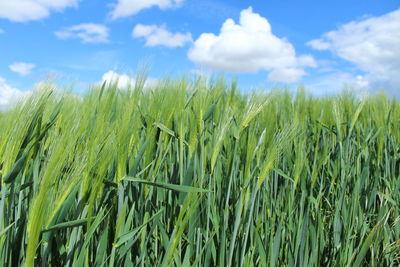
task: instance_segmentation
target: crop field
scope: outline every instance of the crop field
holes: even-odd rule
[[[398,266],[400,262],[400,103],[380,93],[364,97],[357,96],[348,91],[336,96],[312,97],[300,88],[295,95],[283,90],[241,93],[234,80],[196,78],[166,79],[149,88],[144,87],[145,75],[139,75],[133,88],[121,90],[114,84],[95,85],[82,97],[56,89],[51,83],[44,84],[20,104],[0,114],[0,266],[250,266]]]

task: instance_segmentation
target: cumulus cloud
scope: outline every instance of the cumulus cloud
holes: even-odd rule
[[[378,17],[372,17],[357,21],[353,21],[343,25],[337,29],[323,34],[321,38],[309,41],[308,45],[317,50],[324,50],[329,51],[335,55],[356,65],[358,68],[366,73],[366,79],[372,84],[400,88],[400,9],[394,11]]]
[[[13,64],[9,65],[10,70],[19,74],[23,76],[29,75],[32,71],[32,70],[35,66],[35,64],[22,62],[14,62]]]
[[[6,83],[6,80],[2,77],[0,77],[0,111],[3,110],[7,109],[10,105],[17,103],[17,101],[28,94],[28,93],[17,89],[12,87]]]
[[[295,50],[292,44],[284,38],[280,38],[274,35],[271,30],[271,26],[267,19],[253,12],[252,8],[250,7],[241,11],[239,24],[237,24],[231,19],[227,19],[222,26],[219,35],[208,33],[203,33],[194,43],[188,54],[189,59],[200,65],[223,71],[244,72],[255,72],[261,70],[272,71],[269,75],[270,81],[287,82],[295,82],[305,74],[304,67],[314,67],[315,63],[314,58],[308,55],[296,56]]]
[[[49,16],[52,11],[59,12],[63,11],[66,7],[77,7],[79,0],[2,0],[0,3],[0,18],[4,18],[16,22],[23,22],[35,20],[39,20]]]
[[[85,23],[76,25],[68,27],[54,33],[59,39],[67,39],[76,38],[81,39],[83,43],[104,43],[108,42],[109,33],[109,29],[105,25],[92,23]]]
[[[120,74],[114,71],[111,70],[103,74],[101,83],[102,82],[111,83],[117,83],[117,87],[120,88],[122,88],[133,87],[135,83],[134,79],[130,76],[126,74]]]
[[[132,32],[132,36],[136,38],[142,37],[146,40],[145,45],[150,47],[155,46],[164,46],[172,48],[179,47],[183,47],[187,43],[193,41],[190,33],[179,33],[181,32],[173,33],[168,31],[165,25],[158,26],[156,25],[145,25],[139,24],[135,26]]]
[[[121,17],[125,17],[133,15],[139,12],[144,9],[156,6],[163,10],[165,9],[177,7],[181,5],[185,0],[118,0],[118,2],[112,6],[114,7],[110,15],[112,19],[116,19]]]
[[[136,80],[131,76],[127,74],[124,74],[118,73],[112,70],[110,70],[103,74],[101,82],[102,83],[106,82],[106,84],[112,84],[117,83],[117,87],[120,89],[126,89],[130,87],[132,88],[135,86]],[[145,82],[144,88],[145,87],[147,87],[152,86],[157,83],[157,79],[148,77]]]

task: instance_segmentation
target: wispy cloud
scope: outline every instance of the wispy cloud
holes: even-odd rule
[[[394,87],[398,90],[400,84],[400,9],[378,17],[372,17],[357,21],[352,21],[339,27],[338,29],[323,34],[321,38],[312,40],[307,44],[311,47],[317,50],[330,51],[332,54],[352,63],[366,73],[365,78],[375,87],[382,85]]]
[[[118,2],[112,5],[113,9],[110,14],[112,19],[116,19],[118,18],[130,16],[135,14],[139,12],[144,9],[150,8],[156,6],[163,10],[170,8],[178,7],[186,0],[118,0]]]
[[[29,75],[32,71],[35,66],[35,64],[22,62],[14,62],[13,64],[9,65],[10,70],[19,74],[23,76]]]
[[[109,42],[109,29],[105,25],[92,23],[84,23],[64,28],[54,33],[59,39],[81,39],[83,43],[105,43]]]
[[[145,45],[150,47],[155,46],[164,46],[172,48],[179,47],[183,47],[185,44],[193,41],[192,37],[190,33],[179,33],[181,32],[173,33],[168,31],[165,25],[158,26],[156,25],[145,25],[139,24],[135,26],[132,32],[132,36],[136,38],[143,37],[146,41]]]
[[[35,20],[39,20],[45,18],[49,16],[51,12],[60,12],[69,7],[77,7],[79,0],[20,0],[0,0],[0,18],[4,18],[14,22],[23,22]]]
[[[345,88],[349,89],[350,88],[355,92],[360,93],[364,93],[370,90],[370,85],[368,79],[363,75],[349,73],[344,71],[337,70],[327,73],[322,73],[322,75],[314,75],[311,81],[305,82],[305,88],[314,95],[319,96],[329,95],[333,95],[341,93]]]

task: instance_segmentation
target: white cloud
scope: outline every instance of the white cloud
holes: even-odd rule
[[[190,33],[182,33],[178,32],[176,33],[172,33],[167,30],[166,25],[156,26],[158,25],[145,25],[139,24],[135,26],[132,32],[132,36],[136,38],[144,37],[146,41],[145,45],[150,47],[155,46],[164,46],[172,48],[179,47],[183,47],[187,43],[193,41],[192,37]]]
[[[370,90],[370,82],[365,75],[356,75],[346,72],[340,71],[336,71],[331,73],[322,75],[317,77],[314,77],[312,81],[305,83],[305,88],[312,93],[317,96],[332,95],[341,93],[344,88],[351,89],[355,92],[362,94]]]
[[[1,27],[0,30],[0,34],[3,34],[5,32]]]
[[[118,0],[117,4],[113,4],[114,8],[111,13],[111,18],[116,19],[121,17],[125,17],[133,15],[144,9],[156,6],[163,10],[165,9],[172,8],[180,6],[185,0]]]
[[[55,32],[56,36],[61,39],[66,39],[77,38],[81,39],[83,43],[104,43],[108,42],[109,31],[108,27],[101,24],[89,23],[83,23],[85,24],[80,24],[65,28],[59,31]]]
[[[305,74],[304,67],[314,67],[315,63],[314,59],[308,55],[297,57],[293,45],[284,38],[280,38],[274,35],[271,30],[271,26],[267,19],[253,12],[251,6],[250,8],[241,11],[239,24],[237,24],[231,19],[227,19],[222,26],[219,35],[208,33],[203,33],[195,42],[188,54],[189,59],[200,65],[223,71],[246,72],[255,72],[261,70],[272,71],[269,76],[269,80],[281,82],[292,82],[296,81]]]
[[[77,7],[79,0],[0,0],[0,18],[4,18],[16,22],[23,22],[42,19],[49,16],[52,11],[59,12],[63,11],[66,7]]]
[[[210,71],[206,69],[200,68],[198,69],[193,69],[189,72],[192,74],[196,76],[208,77],[212,75],[213,73]]]
[[[101,82],[102,83],[106,82],[106,84],[110,84],[117,83],[117,87],[120,89],[126,89],[129,87],[133,88],[135,86],[136,80],[131,76],[127,74],[121,74],[116,72],[112,70],[110,70],[103,74]],[[145,82],[144,87],[147,87],[152,86],[156,84],[158,80],[157,79],[148,77]]]
[[[375,86],[382,84],[392,87],[400,88],[400,9],[396,10],[379,17],[373,17],[357,21],[350,22],[341,26],[336,30],[323,34],[321,38],[313,40],[306,44],[317,50],[325,50],[329,51],[343,59],[355,64],[358,68],[366,73],[366,78]]]
[[[268,79],[271,81],[279,81],[286,82],[290,83],[298,81],[301,77],[305,75],[306,73],[303,69],[295,68],[276,68],[271,71],[268,75]]]
[[[9,65],[10,70],[19,74],[23,76],[29,75],[34,67],[35,67],[35,64],[22,62],[14,62],[13,64]]]
[[[6,80],[2,77],[0,77],[0,110],[4,110],[10,106],[11,105],[17,103],[17,101],[23,97],[29,93],[27,93],[12,87],[6,83]]]
[[[126,74],[120,74],[114,71],[111,70],[103,74],[102,79],[102,84],[103,82],[110,83],[117,83],[117,87],[120,88],[122,88],[133,87],[135,83],[134,79],[130,76]]]

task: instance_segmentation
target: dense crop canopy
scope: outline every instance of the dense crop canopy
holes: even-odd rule
[[[44,86],[19,105],[0,114],[0,266],[183,266],[322,266],[395,265],[400,263],[400,103],[380,94],[360,99],[349,92],[333,97],[312,98],[301,90],[295,95],[282,91],[241,94],[234,81],[230,86],[222,79],[210,81],[200,78],[162,81],[150,88],[143,89],[144,77],[138,77],[134,88],[119,90],[114,83],[93,88],[85,95],[80,97],[53,89],[51,84]]]

